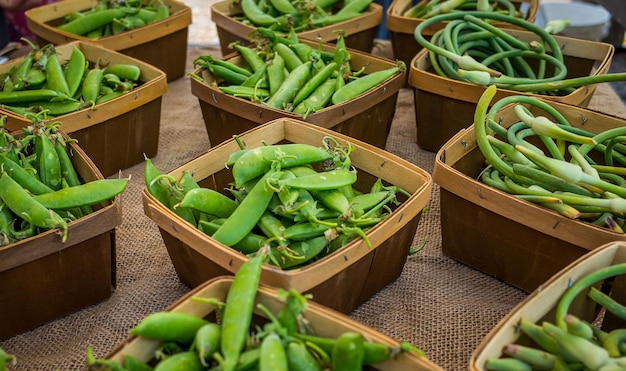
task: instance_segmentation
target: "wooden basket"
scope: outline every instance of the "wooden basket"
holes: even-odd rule
[[[60,45],[75,41],[96,43],[107,49],[115,51],[140,60],[161,70],[165,73],[168,81],[172,81],[183,76],[186,68],[188,28],[192,21],[192,15],[191,8],[182,3],[175,0],[162,0],[170,7],[170,16],[164,19],[136,29],[105,37],[93,39],[63,31],[56,28],[62,23],[66,15],[72,12],[88,10],[98,4],[99,0],[65,0],[30,9],[25,12],[27,24],[30,30],[36,35],[38,44],[42,46],[50,43]]]
[[[417,53],[423,48],[415,39],[414,34],[415,28],[425,20],[422,18],[417,18],[409,17],[402,15],[415,3],[410,0],[393,0],[386,12],[386,25],[389,30],[393,53],[395,58],[404,61],[408,66]],[[534,22],[539,8],[539,0],[513,0],[513,3],[519,8],[527,7],[524,19],[530,22]],[[439,30],[445,27],[448,22],[440,22],[424,29],[423,36],[428,40]],[[500,28],[516,28],[515,26],[507,23],[497,22],[493,24]]]
[[[301,121],[283,118],[262,125],[239,136],[248,148],[281,142],[303,143],[319,146],[324,136],[332,136],[342,143],[351,142],[355,147],[351,159],[358,172],[356,188],[365,191],[379,178],[388,183],[401,187],[412,194],[390,216],[367,232],[371,248],[360,238],[324,258],[298,269],[283,270],[271,265],[264,265],[261,282],[274,287],[293,288],[305,293],[312,293],[314,301],[344,313],[349,313],[399,276],[402,270],[415,235],[421,212],[428,202],[431,191],[431,177],[426,171],[392,154],[341,134]],[[194,287],[211,278],[221,275],[233,275],[248,258],[239,252],[216,241],[179,217],[159,202],[144,188],[142,198],[146,215],[158,225],[176,271],[182,282],[188,286]],[[225,193],[228,185],[232,180],[232,170],[224,168],[228,155],[240,148],[232,138],[212,148],[202,155],[169,173],[178,180],[184,171],[191,171],[195,179],[203,186]]]
[[[0,326],[0,340],[6,339],[55,319],[100,302],[110,297],[116,282],[115,255],[116,251],[115,228],[121,224],[121,208],[117,198],[99,205],[94,212],[68,224],[67,240],[63,244],[57,230],[50,230],[12,244],[0,247],[0,280],[2,284],[0,303],[2,310],[2,326]],[[103,179],[103,175],[78,144],[71,142],[69,152],[74,166],[83,182]],[[17,137],[22,133],[17,132],[13,135]]]
[[[561,270],[523,300],[488,333],[471,356],[469,370],[474,371],[484,371],[485,359],[492,357],[499,357],[503,346],[512,343],[531,345],[534,343],[525,335],[521,334],[516,328],[522,317],[534,323],[540,324],[544,321],[555,322],[555,308],[562,295],[572,283],[595,271],[612,265],[626,263],[626,243],[622,241],[614,241],[599,246],[592,251],[587,253]],[[578,296],[572,303],[569,312],[591,323],[595,323],[599,307],[591,299],[586,298],[586,291]],[[624,287],[626,281],[623,276],[617,276],[609,295],[619,302],[624,303],[626,299]],[[624,321],[607,312],[602,319],[601,328],[606,331],[625,327]]]
[[[587,222],[570,219],[533,203],[527,202],[491,187],[476,179],[485,167],[485,159],[477,145],[473,126],[463,129],[443,146],[437,154],[433,174],[434,182],[440,185],[442,250],[445,255],[523,290],[527,292],[533,291],[561,269],[590,250],[608,242],[626,239],[626,234],[620,234]],[[554,107],[575,127],[583,127],[590,132],[600,132],[615,127],[626,125],[625,120],[582,108],[556,102],[548,102]],[[507,106],[499,113],[506,127],[518,120],[513,111],[513,106]],[[534,107],[530,107],[534,115],[547,115]]]
[[[383,17],[383,7],[373,2],[366,11],[361,15],[352,19],[331,25],[297,33],[299,39],[306,39],[315,41],[319,39],[323,42],[335,42],[337,35],[334,30],[343,30],[345,34],[345,41],[348,48],[356,49],[367,53],[371,52],[376,34],[376,27],[381,24]],[[233,50],[227,47],[230,43],[237,42],[244,44],[249,44],[249,34],[256,28],[239,21],[232,17],[243,14],[241,7],[235,2],[228,0],[224,0],[211,5],[211,19],[216,24],[222,55],[230,54]]]
[[[330,106],[314,113],[309,114],[304,121],[333,130],[381,148],[385,147],[395,112],[398,93],[406,79],[406,72],[398,74],[376,88],[362,94],[354,99],[335,105]],[[191,93],[198,98],[208,135],[211,143],[220,143],[231,138],[235,134],[246,131],[266,122],[284,117],[302,121],[304,116],[283,110],[276,109],[225,93],[214,86],[213,82],[221,82],[210,71],[200,68],[194,72],[203,78],[204,83],[191,78]],[[395,62],[369,54],[350,49],[352,69],[358,70],[363,67],[365,75],[376,71],[394,67]],[[223,59],[241,66],[246,63],[239,53],[232,53]],[[334,44],[322,44],[322,49],[328,51],[334,50]],[[317,48],[319,44],[312,41],[302,40],[302,42]]]
[[[117,63],[128,63],[138,65],[141,71],[140,84],[133,91],[99,105],[56,117],[55,120],[62,122],[63,131],[78,141],[83,149],[100,170],[105,177],[115,174],[120,170],[141,162],[145,159],[144,154],[149,157],[155,156],[158,148],[162,96],[168,90],[165,74],[158,69],[144,62],[94,44],[78,41],[74,41],[57,47],[62,64],[68,59],[74,46],[80,49],[85,55],[87,61],[94,63],[99,60],[102,66]],[[0,113],[7,116],[6,125],[7,129],[16,131],[31,124],[30,120],[25,117],[0,108]],[[8,71],[22,61],[22,58],[0,65],[0,73]]]
[[[409,75],[409,83],[414,89],[415,110],[417,130],[417,143],[423,149],[436,152],[449,139],[460,130],[472,124],[476,104],[487,87],[460,81],[438,75],[432,70],[428,50],[423,48],[412,60]],[[598,75],[608,73],[614,52],[614,47],[609,44],[592,41],[559,36],[555,36],[557,43],[562,46],[563,57],[568,70],[567,78]],[[499,88],[494,99],[512,95],[528,95],[581,107],[586,107],[591,99],[597,84],[580,87],[566,96],[550,96],[519,92]],[[538,39],[532,32],[515,30],[506,30],[506,32],[524,41]]]
[[[310,324],[313,332],[316,336],[331,337],[336,337],[347,331],[355,331],[361,333],[369,341],[392,346],[400,346],[399,342],[342,314],[310,301],[304,315]],[[167,311],[188,313],[203,318],[215,318],[215,308],[208,304],[189,300],[193,297],[214,298],[224,302],[232,282],[232,277],[217,277],[204,283],[185,295],[168,307]],[[149,362],[160,344],[155,341],[131,336],[110,352],[106,359],[123,362],[125,355],[131,355],[145,362]],[[443,369],[426,358],[417,356],[411,353],[402,353],[397,357],[372,366],[373,370],[389,371],[394,370],[425,370],[442,371]],[[261,284],[258,290],[255,304],[261,304],[268,308],[272,313],[277,313],[284,304],[277,297],[276,289]],[[259,310],[254,310],[257,322],[267,321],[265,314]]]

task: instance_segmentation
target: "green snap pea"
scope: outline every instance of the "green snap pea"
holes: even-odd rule
[[[239,85],[230,85],[226,86],[220,86],[217,88],[227,94],[255,101],[260,100],[267,99],[270,95],[270,91],[266,89],[255,87],[251,87]]]
[[[117,76],[121,79],[124,79],[134,81],[139,81],[141,74],[141,70],[139,66],[135,64],[123,63],[114,63],[104,68],[104,74],[113,74]]]
[[[87,107],[86,103],[76,100],[72,100],[68,101],[37,101],[29,103],[30,108],[36,107],[38,112],[42,111],[46,111],[49,116],[57,116],[64,115],[69,113],[74,112]]]
[[[26,103],[36,101],[49,100],[63,97],[60,93],[50,88],[41,88],[43,89],[28,90],[12,91],[8,92],[4,91],[0,92],[0,104],[7,104]]]
[[[356,171],[345,169],[339,169],[337,170],[333,170],[321,172],[316,172],[313,174],[278,180],[280,187],[284,187],[311,190],[330,190],[354,184],[357,179]]]
[[[208,69],[208,64],[216,64],[232,70],[240,74],[244,75],[248,77],[252,75],[251,71],[243,67],[241,67],[235,64],[225,60],[219,59],[211,55],[202,55],[194,60],[194,66],[201,66]]]
[[[270,333],[261,341],[261,353],[259,363],[259,371],[287,371],[289,370],[285,348],[279,335],[275,333]]]
[[[320,235],[306,240],[298,241],[289,244],[289,248],[293,256],[284,256],[279,261],[279,267],[283,269],[287,269],[306,264],[307,263],[314,259],[325,250],[330,240],[324,235]],[[326,231],[330,229],[329,227],[325,227]]]
[[[117,8],[106,9],[96,12],[88,14],[58,26],[58,29],[67,32],[78,35],[84,35],[91,31],[99,28],[111,23],[115,19],[124,17],[124,16],[138,12],[136,9],[123,7],[115,7]]]
[[[246,234],[243,239],[230,247],[245,254],[249,254],[256,253],[266,242],[267,237],[251,232]],[[224,221],[223,219],[221,220],[217,219],[212,221],[200,220],[198,224],[198,228],[203,232],[211,236],[216,232]]]
[[[59,190],[61,187],[61,164],[56,150],[46,131],[37,134],[35,140],[35,146],[38,165],[38,173],[41,181],[54,190]]]
[[[237,43],[234,43],[230,45],[234,49],[239,52],[242,57],[251,68],[254,72],[261,70],[265,68],[265,62],[254,49]],[[253,2],[255,0],[249,0]]]
[[[301,342],[295,341],[291,341],[287,346],[287,356],[289,368],[290,371],[321,371],[322,367],[318,361],[307,348],[305,344]]]
[[[2,173],[0,177],[0,197],[11,211],[33,225],[47,229],[55,229],[59,228],[62,232],[62,241],[65,242],[67,238],[67,233],[68,227],[66,221],[54,211],[47,208],[40,203],[30,194],[16,182],[6,173]]]
[[[46,72],[46,81],[48,88],[59,93],[61,95],[67,97],[71,97],[68,84],[61,64],[57,53],[55,48],[50,48],[50,53],[48,57],[45,70]]]
[[[205,369],[200,360],[195,352],[191,351],[185,351],[169,356],[161,361],[154,367],[154,371],[201,371]]]
[[[208,323],[203,326],[196,332],[193,344],[193,348],[198,354],[201,362],[203,366],[207,367],[215,352],[219,352],[220,348],[221,326],[216,323]]]
[[[68,62],[64,72],[65,79],[67,83],[68,89],[68,96],[72,97],[76,94],[79,89],[83,80],[84,75],[87,70],[88,65],[84,54],[78,47],[74,46]]]
[[[338,371],[361,371],[363,366],[364,346],[364,340],[362,334],[355,332],[349,331],[343,333],[338,337],[337,342],[333,348],[332,353],[332,369]]]
[[[126,371],[153,371],[153,367],[131,355],[125,355],[124,358],[124,367]]]
[[[293,69],[285,79],[275,94],[270,97],[266,103],[270,107],[277,109],[285,109],[286,106],[291,103],[297,93],[308,80],[310,75],[312,62],[306,62]]]
[[[267,186],[265,181],[275,173],[271,171],[265,174],[250,191],[246,197],[213,235],[212,238],[227,246],[231,246],[242,240],[256,225],[271,201],[274,191]]]
[[[400,61],[398,66],[383,70],[376,71],[364,76],[347,83],[335,92],[331,100],[333,104],[338,104],[354,98],[359,95],[381,84],[397,74],[402,72],[405,68],[402,62]]]
[[[267,65],[264,65],[264,67],[255,72],[245,80],[241,85],[245,87],[262,88],[266,89],[270,87],[266,76],[268,75],[266,73],[267,69]]]
[[[281,43],[278,43],[273,46],[273,50],[279,55],[280,55],[285,62],[286,69],[290,72],[294,70],[299,66],[307,62],[302,62],[296,53],[286,45]]]
[[[283,235],[285,239],[292,241],[303,241],[322,236],[330,229],[330,226],[322,223],[312,222],[300,222],[285,228]]]
[[[402,347],[394,347],[374,342],[365,341],[363,345],[364,349],[364,353],[362,363],[364,365],[370,365],[387,360],[403,351]],[[314,344],[328,354],[331,354],[338,341],[338,338],[323,337],[307,334],[297,333],[295,337],[305,342]]]
[[[169,208],[169,189],[162,184],[163,179],[162,174],[154,164],[151,159],[146,157],[145,161],[144,172],[144,180],[147,189],[150,194],[156,198],[159,202]]]
[[[83,83],[81,87],[81,92],[83,100],[93,106],[97,99],[100,92],[100,88],[102,83],[104,74],[104,70],[99,68],[93,68],[88,71],[84,79]]]
[[[0,165],[3,169],[3,173],[6,173],[22,187],[27,190],[30,194],[37,195],[54,191],[54,190],[39,180],[39,178],[25,169],[18,163],[9,158],[6,153],[0,153]]]
[[[241,3],[242,10],[246,16],[248,18],[256,25],[269,27],[274,25],[278,23],[278,19],[263,11],[255,1],[256,0],[242,0]]]
[[[249,149],[238,158],[233,165],[232,171],[236,187],[240,187],[245,183],[260,176],[268,171],[273,163],[280,164],[280,169],[309,164],[315,164],[332,159],[333,154],[322,148],[306,144],[292,143],[287,144],[278,144],[270,146],[265,146]]]
[[[234,277],[226,298],[225,307],[222,322],[222,333],[220,344],[223,360],[221,364],[224,371],[231,371],[235,370],[246,341],[250,328],[254,306],[255,299],[260,279],[263,263],[265,258],[265,254],[258,254],[243,263],[237,272]]]
[[[339,10],[335,13],[339,15],[346,14],[357,14],[363,12],[374,0],[354,0],[352,1],[346,2],[344,6]]]
[[[134,327],[129,331],[133,335],[168,342],[172,341],[183,344],[192,344],[194,340],[196,332],[209,321],[190,314],[182,312],[175,312],[163,311],[152,313],[146,316]]]
[[[272,58],[268,61],[267,72],[268,79],[269,85],[269,89],[270,95],[274,95],[285,79],[284,68],[285,70],[285,62],[282,56],[274,51]]]
[[[128,182],[127,178],[119,179],[99,179],[78,185],[60,189],[55,191],[34,196],[36,200],[46,207],[52,209],[67,209],[71,208],[97,204],[112,199],[124,191]]]
[[[337,84],[335,79],[332,78],[325,81],[316,88],[308,97],[303,100],[293,109],[293,113],[302,114],[305,120],[308,114],[316,112],[326,107],[330,101],[336,89]]]
[[[332,73],[338,70],[339,64],[332,62],[323,67],[323,69],[317,73],[308,81],[305,84],[298,93],[293,100],[293,105],[296,106],[301,102],[312,94],[315,89],[320,86],[323,82],[328,80]]]
[[[176,207],[187,207],[221,218],[227,218],[234,212],[238,205],[235,201],[219,192],[206,188],[201,187],[189,190],[180,202]]]

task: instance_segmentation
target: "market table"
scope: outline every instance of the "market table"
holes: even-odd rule
[[[424,211],[412,247],[420,246],[425,240],[425,248],[419,253],[409,256],[402,274],[398,279],[353,312],[351,317],[394,338],[411,342],[423,350],[430,359],[447,370],[466,370],[473,351],[490,329],[519,302],[526,297],[526,293],[442,255],[439,211],[439,190],[435,184],[430,202]],[[108,300],[4,341],[0,343],[0,348],[17,356],[18,364],[13,370],[81,370],[84,366],[87,346],[92,345],[97,356],[104,356],[126,337],[130,328],[148,314],[165,308],[189,290],[177,277],[156,224],[144,214],[141,198],[143,183],[143,163],[121,171],[121,177],[131,177],[128,187],[121,197],[123,220],[116,232],[117,248],[117,288]],[[189,76],[168,83],[168,90],[163,100],[158,154],[152,160],[161,171],[168,172],[207,150],[210,145],[197,98],[190,93]],[[399,92],[396,113],[385,148],[432,173],[435,153],[422,150],[417,146],[413,94],[408,88]],[[590,105],[593,109],[626,118],[626,108],[614,91],[606,83],[598,88]],[[192,60],[201,53],[219,56],[219,49],[189,48],[187,60],[187,71],[193,71]],[[375,46],[374,53],[386,57],[391,55],[391,44],[383,42]],[[34,281],[38,277],[24,277]]]

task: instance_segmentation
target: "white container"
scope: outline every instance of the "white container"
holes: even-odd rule
[[[603,7],[599,5],[579,2],[560,2],[552,1],[543,3],[540,6],[536,21],[536,23],[542,27],[548,22],[554,20],[571,20],[571,25],[563,30],[560,34],[567,36],[596,41],[600,41],[608,35],[611,18],[611,14]]]

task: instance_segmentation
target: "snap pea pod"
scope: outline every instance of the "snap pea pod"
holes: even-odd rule
[[[255,298],[260,280],[262,265],[265,259],[265,255],[261,253],[247,260],[239,269],[234,278],[226,298],[225,307],[222,322],[222,334],[220,343],[223,360],[221,364],[224,371],[230,371],[235,370],[244,347],[252,317]]]
[[[66,23],[64,23],[58,26],[59,30],[78,35],[84,35],[91,31],[99,28],[113,22],[114,19],[121,18],[127,15],[137,13],[137,9],[122,7],[115,7],[117,8],[106,9],[96,12],[88,14]]]
[[[231,246],[241,241],[252,230],[259,220],[269,204],[274,192],[266,186],[266,180],[275,174],[270,171],[265,174],[250,191],[249,193],[228,218],[212,236],[217,241],[227,246]]]
[[[121,179],[101,179],[95,180],[75,186],[60,189],[56,191],[33,196],[35,200],[50,209],[67,209],[84,206],[94,205],[114,198],[125,190],[128,182],[126,177]]]
[[[289,168],[302,165],[320,163],[332,159],[333,154],[323,148],[310,145],[293,143],[291,144],[283,144],[253,148],[243,153],[235,162],[232,169],[235,185],[239,187],[248,181],[260,176],[269,170],[273,163],[277,163],[281,168]]]
[[[336,91],[331,98],[332,104],[338,104],[354,98],[359,95],[375,87],[380,85],[387,80],[399,73],[402,73],[406,68],[403,62],[399,60],[398,66],[383,70],[376,71],[374,72],[347,83]]]
[[[285,109],[286,105],[291,104],[293,99],[309,78],[311,71],[312,62],[306,62],[293,69],[283,82],[274,95],[271,96],[266,103],[270,107],[277,109]]]
[[[8,208],[14,213],[35,226],[47,229],[60,229],[62,234],[62,241],[66,242],[68,227],[66,222],[62,217],[52,210],[47,208],[37,201],[25,190],[6,173],[2,173],[0,177],[0,197]]]

